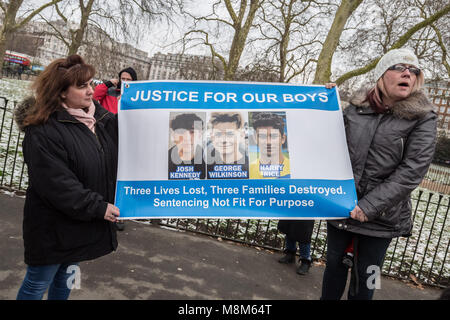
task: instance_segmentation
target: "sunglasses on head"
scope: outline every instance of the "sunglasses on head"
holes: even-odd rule
[[[397,64],[388,68],[388,70],[393,70],[398,72],[402,72],[406,70],[407,68],[409,71],[409,72],[414,74],[417,76],[419,75],[421,71],[419,68],[411,66],[409,67],[406,66],[401,64]]]

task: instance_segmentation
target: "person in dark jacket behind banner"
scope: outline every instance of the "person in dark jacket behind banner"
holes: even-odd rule
[[[113,205],[117,166],[118,138],[117,117],[92,100],[93,90],[91,85],[95,70],[92,66],[85,64],[81,56],[74,55],[53,61],[33,83],[34,97],[28,99],[16,110],[15,119],[25,134],[23,142],[23,155],[28,168],[29,185],[26,194],[23,225],[24,254],[27,272],[16,299],[41,299],[48,288],[48,299],[68,299],[72,286],[71,279],[76,279],[73,272],[79,272],[78,262],[94,259],[110,253],[118,246],[114,224],[120,214],[119,209]]]
[[[312,263],[311,254],[311,239],[314,226],[314,220],[279,220],[278,225],[278,230],[286,235],[285,238],[285,245],[284,256],[279,259],[278,262],[287,264],[295,262],[295,257],[297,250],[297,241],[299,245],[299,252],[300,256],[299,261],[300,263],[296,270],[297,274],[304,275],[308,273]]]
[[[344,119],[347,141],[358,199],[358,203],[350,213],[350,219],[329,221],[327,225],[327,259],[322,286],[321,300],[340,299],[344,293],[348,274],[348,267],[342,263],[344,255],[350,247],[354,258],[348,299],[372,299],[375,289],[379,288],[381,269],[386,252],[392,238],[401,236],[406,237],[411,235],[412,226],[410,193],[420,184],[432,160],[435,146],[437,115],[422,89],[424,78],[417,57],[410,50],[401,48],[389,51],[379,61],[375,69],[376,84],[368,90],[361,90],[351,99],[350,104],[344,111]]]

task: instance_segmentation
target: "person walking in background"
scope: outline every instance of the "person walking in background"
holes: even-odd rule
[[[299,261],[299,265],[296,270],[297,274],[301,275],[305,275],[308,273],[312,263],[311,254],[311,239],[314,226],[314,220],[279,220],[278,225],[278,230],[286,235],[285,238],[285,245],[284,256],[279,259],[278,262],[287,264],[294,263],[297,250],[297,241],[299,245],[299,252],[300,256]]]
[[[120,214],[119,209],[113,205],[117,167],[118,146],[117,117],[92,100],[93,92],[91,84],[95,71],[94,67],[85,63],[79,55],[74,55],[53,61],[33,83],[34,97],[26,99],[15,111],[15,119],[21,130],[25,132],[23,143],[23,156],[28,169],[29,184],[26,194],[23,225],[24,253],[27,272],[17,295],[17,299],[41,299],[48,288],[48,299],[68,299],[71,289],[70,278],[77,269],[79,262],[94,259],[110,253],[116,249],[118,244],[114,224]]]
[[[432,160],[435,146],[437,117],[432,105],[421,88],[424,83],[424,75],[419,66],[418,58],[410,50],[401,48],[389,51],[379,61],[375,69],[376,82],[371,88],[358,91],[344,111],[344,119],[347,141],[358,199],[358,203],[350,213],[350,219],[329,221],[327,225],[327,260],[323,278],[321,300],[341,299],[345,289],[349,268],[341,262],[351,246],[354,270],[347,299],[372,299],[376,285],[376,280],[380,276],[384,258],[392,238],[401,236],[406,237],[411,235],[412,227],[410,194],[421,182]],[[328,89],[334,85],[327,84]]]
[[[129,67],[124,69],[119,72],[119,79],[112,79],[96,86],[93,97],[96,100],[107,110],[115,114],[118,112],[118,101],[121,95],[121,86],[122,82],[127,81],[137,81],[137,76],[136,72],[133,68]]]

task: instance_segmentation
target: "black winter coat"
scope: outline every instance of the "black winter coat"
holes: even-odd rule
[[[344,110],[344,118],[348,148],[351,160],[358,199],[358,205],[368,217],[368,222],[362,223],[353,219],[329,221],[334,226],[344,230],[376,237],[387,238],[410,235],[412,228],[410,193],[420,184],[433,158],[436,136],[437,115],[433,110],[433,106],[421,90],[411,94],[408,98],[398,102],[392,107],[391,112],[380,114],[375,113],[365,100],[367,90],[360,90],[352,100],[350,106]]]
[[[114,203],[115,186],[117,167],[117,118],[95,102],[96,108],[95,114],[96,124],[95,134],[63,109],[54,112],[45,124],[24,127],[25,134],[23,145],[24,158],[28,168],[29,186],[27,190],[24,209],[23,232],[25,251],[25,263],[29,265],[42,265],[75,262],[93,259],[109,253],[117,248],[116,230],[114,224],[104,219],[107,203]],[[15,114],[20,127],[21,113],[27,108],[25,104]]]

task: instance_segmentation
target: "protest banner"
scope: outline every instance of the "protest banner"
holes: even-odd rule
[[[318,219],[336,219],[348,217],[356,202],[356,192],[346,142],[342,112],[336,88],[328,89],[322,86],[236,82],[181,81],[136,81],[123,84],[119,108],[119,160],[116,193],[116,204],[120,209],[121,219],[160,218]]]

